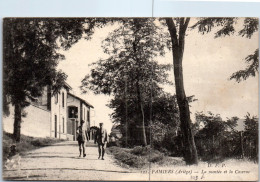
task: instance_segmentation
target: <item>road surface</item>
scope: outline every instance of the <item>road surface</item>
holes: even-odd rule
[[[86,158],[79,158],[77,142],[73,141],[66,141],[50,146],[31,151],[21,158],[21,164],[20,168],[5,170],[3,172],[3,179],[6,180],[74,180],[101,180],[105,181],[110,180],[121,180],[119,181],[127,180],[138,181],[142,180],[149,181],[149,169],[130,169],[119,166],[111,155],[105,155],[105,160],[99,160],[98,157],[97,146],[91,142],[87,143],[86,154]],[[239,180],[256,181],[258,178],[258,164],[245,160],[230,159],[218,164],[210,164],[200,161],[198,165],[189,166],[179,163],[166,165],[156,164],[151,165],[150,174],[151,172],[150,180],[163,181],[163,180],[190,181],[204,181],[217,180],[221,181],[232,180],[241,181]],[[174,160],[177,161],[181,159],[177,158]]]
[[[105,154],[105,160],[99,160],[98,157],[97,146],[91,142],[87,143],[86,152],[86,158],[78,157],[79,153],[78,149],[77,142],[73,141],[67,141],[63,142],[31,151],[21,158],[20,167],[13,169],[3,171],[3,179],[6,180],[148,180],[149,178],[148,174],[141,174],[136,170],[124,168],[120,166],[116,163],[114,158],[110,155]]]

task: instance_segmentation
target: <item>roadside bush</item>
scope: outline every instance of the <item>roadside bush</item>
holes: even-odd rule
[[[117,160],[118,159],[119,159],[124,163],[130,166],[138,167],[135,162],[138,160],[138,157],[130,153],[123,151],[118,152],[115,156]]]
[[[150,146],[143,147],[141,146],[138,146],[134,147],[131,151],[132,154],[144,156],[145,155],[149,155],[149,153],[151,150]]]
[[[144,166],[149,164],[149,162],[155,163],[156,162],[161,162],[164,160],[166,160],[164,154],[160,152],[157,150],[151,149],[150,146],[143,147],[141,146],[137,146],[131,149],[129,148],[122,148],[114,146],[109,148],[108,147],[108,152],[112,153],[116,159],[122,163],[132,167],[140,168]]]
[[[115,146],[120,147],[122,142],[120,141],[112,141],[114,142],[109,142],[107,143],[107,147],[110,147]]]
[[[122,163],[128,165],[132,167],[140,168],[147,164],[147,162],[144,157],[143,159],[141,156],[137,156],[131,153],[131,149],[123,148],[121,148],[113,146],[113,147],[108,148],[108,151],[112,153],[117,160]]]
[[[155,152],[152,152],[149,158],[148,157],[148,161],[153,163],[158,162],[162,160],[163,160],[164,156],[163,154]]]
[[[59,142],[64,141],[62,140],[50,138],[36,138],[23,135],[21,135],[21,139],[19,143],[17,143],[13,142],[12,135],[13,134],[9,133],[3,132],[3,142],[2,140],[3,148],[3,160],[6,160],[9,154],[10,150],[10,146],[14,144],[16,145],[16,152],[22,155],[26,152],[37,148],[46,146]]]

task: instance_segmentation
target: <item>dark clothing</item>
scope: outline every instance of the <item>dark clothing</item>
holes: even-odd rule
[[[85,144],[85,142],[80,140],[78,140],[78,144],[79,146],[83,144]]]
[[[98,144],[98,148],[99,156],[98,158],[100,158],[102,154],[102,159],[104,159],[105,149],[107,141],[107,131],[103,128],[101,128],[97,130],[96,135],[96,140]]]
[[[81,141],[85,142],[87,140],[86,137],[86,130],[84,130],[83,126],[79,126],[77,129],[77,141]]]
[[[85,142],[83,141],[78,141],[79,150],[80,154],[79,157],[81,157],[81,152],[83,149],[83,157],[85,157],[86,156],[85,151]],[[82,148],[82,149],[81,150],[81,148]]]
[[[98,157],[99,159],[102,154],[102,159],[104,159],[105,149],[105,144],[98,144],[98,147],[99,157]]]
[[[82,126],[79,126],[77,130],[77,138],[79,149],[80,155],[78,156],[81,156],[82,149],[83,151],[83,157],[84,157],[86,156],[85,151],[85,145],[86,137],[86,133]]]
[[[106,129],[102,128],[100,130],[99,128],[96,134],[96,138],[98,138],[96,140],[98,144],[105,144],[107,141],[107,133]]]

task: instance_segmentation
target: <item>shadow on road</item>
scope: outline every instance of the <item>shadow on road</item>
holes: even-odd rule
[[[31,180],[29,178],[45,177],[46,177],[48,176],[35,175],[31,175],[33,176],[17,176],[7,177],[3,177],[3,180],[9,180],[7,181],[18,180]]]
[[[86,157],[85,158],[76,156],[25,156],[22,158],[64,158],[79,159],[94,160],[99,160],[97,159],[90,159]]]
[[[86,169],[78,168],[32,168],[30,169],[19,169],[22,171],[30,171],[45,170],[70,170],[68,171],[76,170],[91,171],[103,172],[107,172],[122,173],[135,173],[133,172],[128,171],[124,171],[108,170],[104,170],[100,169],[102,170],[96,169],[88,169],[84,168]],[[4,170],[7,171],[17,171],[15,170]]]
[[[62,143],[58,143],[50,145],[47,146],[78,146],[78,143],[76,142],[65,142],[67,143],[63,142]],[[98,145],[91,142],[87,142],[86,145],[86,147],[92,147],[96,148],[97,146]]]

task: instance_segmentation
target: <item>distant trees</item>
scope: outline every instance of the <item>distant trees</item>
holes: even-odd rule
[[[258,144],[259,132],[258,128],[259,122],[258,124],[258,119],[256,116],[252,116],[248,113],[245,117],[245,130],[242,137],[244,137],[243,140],[244,140],[245,156],[247,156],[251,158],[251,159],[258,160]]]
[[[208,115],[201,112],[196,112],[196,121],[193,128],[196,143],[199,156],[204,160],[221,160],[225,158],[234,157],[240,158],[245,156],[252,159],[256,160],[258,155],[258,142],[257,144],[258,138],[256,134],[258,131],[258,120],[254,117],[250,117],[250,113],[246,116],[244,121],[245,127],[239,128],[243,130],[238,132],[237,127],[239,118],[237,117],[228,118],[226,121],[222,119],[220,115],[216,115],[208,111]]]

